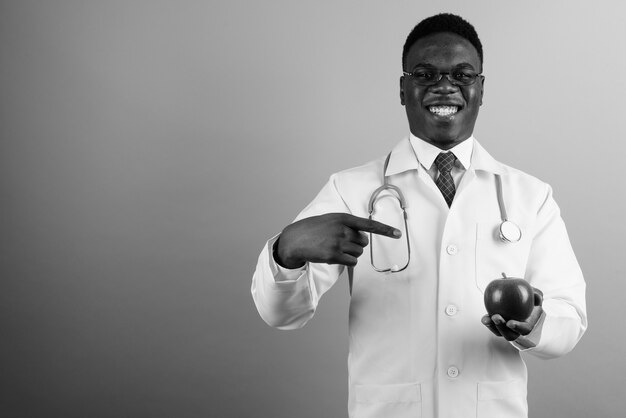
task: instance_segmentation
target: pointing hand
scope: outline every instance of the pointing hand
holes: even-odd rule
[[[364,247],[368,246],[369,240],[365,231],[397,239],[402,236],[401,231],[388,225],[375,221],[345,213],[330,213],[300,220],[291,224],[284,229],[275,245],[275,261],[280,265],[286,268],[299,268],[307,262],[334,264],[340,264],[350,266],[356,265],[357,259],[363,252]]]

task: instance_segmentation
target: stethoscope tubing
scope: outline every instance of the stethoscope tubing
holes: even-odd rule
[[[395,273],[400,272],[406,269],[410,262],[411,249],[408,230],[408,219],[406,211],[406,201],[400,188],[389,183],[386,174],[387,167],[390,159],[391,153],[389,153],[386,158],[383,170],[383,184],[374,191],[370,197],[368,205],[369,219],[372,220],[374,210],[374,206],[379,194],[386,190],[391,190],[398,201],[403,213],[404,225],[404,234],[407,246],[407,263],[402,267],[395,265],[388,268],[380,268],[375,265],[373,246],[373,234],[369,232],[370,248],[370,261],[373,268],[378,272],[384,273],[388,272]]]
[[[379,195],[384,191],[391,191],[398,201],[403,213],[404,223],[405,229],[404,233],[407,245],[407,260],[403,267],[395,265],[388,268],[380,268],[376,266],[374,258],[373,241],[373,237],[371,232],[369,233],[370,243],[370,262],[375,271],[383,273],[396,273],[404,270],[409,266],[411,255],[411,249],[408,231],[408,218],[406,210],[406,201],[400,188],[389,183],[386,173],[391,155],[391,151],[385,159],[382,176],[383,180],[383,184],[376,189],[371,195],[368,204],[369,220],[373,218],[374,207]],[[496,173],[495,178],[497,198],[501,220],[499,231],[500,240],[505,243],[514,243],[519,241],[522,236],[521,228],[516,224],[508,219],[502,188],[502,180],[501,175]]]

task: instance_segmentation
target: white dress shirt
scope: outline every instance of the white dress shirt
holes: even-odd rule
[[[452,152],[457,159],[450,173],[453,179],[456,188],[458,188],[462,177],[465,172],[470,166],[472,153],[474,146],[474,137],[472,136],[450,149],[445,151],[411,134],[410,135],[410,141],[420,165],[425,169],[435,182],[439,174],[434,162],[438,155],[442,152]]]

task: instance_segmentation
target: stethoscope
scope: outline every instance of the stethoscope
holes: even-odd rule
[[[406,239],[407,253],[407,260],[405,265],[401,267],[394,265],[388,268],[380,268],[376,266],[374,258],[373,239],[371,231],[370,234],[370,262],[375,271],[383,273],[391,272],[396,273],[403,271],[408,267],[411,255],[411,251],[408,230],[408,223],[406,209],[406,201],[400,189],[396,186],[389,183],[386,173],[391,155],[390,152],[385,159],[383,170],[383,184],[374,191],[371,196],[368,204],[369,218],[372,221],[376,202],[383,191],[387,191],[396,198],[403,213],[404,225],[404,235]],[[522,234],[521,228],[515,223],[509,220],[507,214],[502,191],[502,180],[500,174],[495,174],[496,189],[501,219],[501,223],[499,227],[499,238],[504,243],[515,243],[521,240]]]

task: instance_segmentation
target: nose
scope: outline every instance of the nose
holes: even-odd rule
[[[431,87],[431,91],[436,92],[442,94],[453,93],[458,91],[459,87],[452,84],[449,78],[449,74],[442,73],[440,79],[436,84]]]

